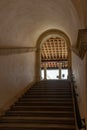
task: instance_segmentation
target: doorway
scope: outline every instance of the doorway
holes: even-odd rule
[[[59,70],[57,69],[50,69],[52,70],[48,69],[47,70],[47,75],[46,79],[49,80],[53,79],[52,80],[54,79],[55,80],[59,79],[59,75],[58,77],[59,73]],[[63,80],[64,78],[64,80],[68,78],[68,69],[62,69],[61,72],[61,79]],[[44,69],[41,69],[41,79],[44,80],[45,79],[44,76]]]
[[[37,80],[45,80],[54,79],[58,80],[63,79],[68,79],[69,77],[69,72],[71,68],[71,54],[70,45],[70,41],[67,35],[63,32],[59,30],[53,29],[49,30],[48,30],[42,34],[39,38],[37,42],[37,51],[36,60],[37,58],[36,63],[36,74],[37,74],[36,76]]]

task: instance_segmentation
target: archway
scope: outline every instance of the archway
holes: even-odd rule
[[[68,37],[65,33],[60,30],[55,29],[51,29],[49,30],[48,30],[42,33],[38,39],[37,41],[37,45],[36,58],[36,81],[42,80],[41,79],[41,61],[42,63],[41,59],[42,57],[41,56],[41,52],[43,44],[48,40],[48,41],[51,40],[55,40],[53,41],[58,40],[62,40],[64,43],[65,45],[66,43],[68,55],[67,56],[67,64],[68,62],[67,66],[68,70],[68,74],[69,76],[69,71],[71,68],[71,54],[70,45],[71,47],[70,41]],[[59,61],[59,58],[58,60],[56,56],[56,61]],[[56,62],[57,64],[58,66],[58,62]]]

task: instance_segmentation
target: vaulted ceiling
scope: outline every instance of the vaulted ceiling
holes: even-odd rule
[[[39,36],[45,31],[49,29],[57,29],[61,30],[66,33],[69,37],[71,41],[71,44],[74,45],[76,44],[78,29],[80,29],[86,26],[86,6],[87,4],[86,0],[43,0],[0,0],[0,47],[19,46],[17,47],[23,46],[28,47],[26,46],[35,47],[36,45],[36,43]],[[85,18],[85,23],[84,21]]]

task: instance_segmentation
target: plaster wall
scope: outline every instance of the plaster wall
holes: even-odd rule
[[[72,66],[73,72],[75,79],[77,87],[76,90],[78,94],[78,98],[77,96],[78,100],[79,108],[80,110],[81,118],[85,118],[86,120],[86,88],[87,90],[86,85],[86,55],[83,60],[79,58],[76,54],[72,52]]]
[[[79,28],[83,28],[81,21],[81,20],[78,15],[77,11],[71,1],[71,0],[30,0],[0,0],[0,46],[4,47],[15,46],[35,46],[37,40],[40,35],[45,31],[51,29],[58,29],[64,31],[70,38],[72,44],[75,45],[76,43],[77,36],[78,30]]]
[[[23,89],[30,83],[34,80],[35,72],[35,52],[28,52],[30,53],[19,54],[3,56],[0,56],[0,109],[5,109],[2,107],[4,107],[6,103],[10,101],[13,97]]]

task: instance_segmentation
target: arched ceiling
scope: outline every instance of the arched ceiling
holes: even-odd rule
[[[83,26],[83,29],[84,27],[87,28],[87,0],[71,0],[77,12],[81,22],[82,22]]]
[[[0,47],[16,46],[36,46],[36,42],[39,36],[45,31],[49,29],[57,29],[61,30],[66,33],[69,37],[71,41],[71,44],[74,45],[76,44],[78,29],[82,28],[82,22],[79,17],[78,12],[74,6],[74,5],[71,0],[29,0],[0,0]]]

